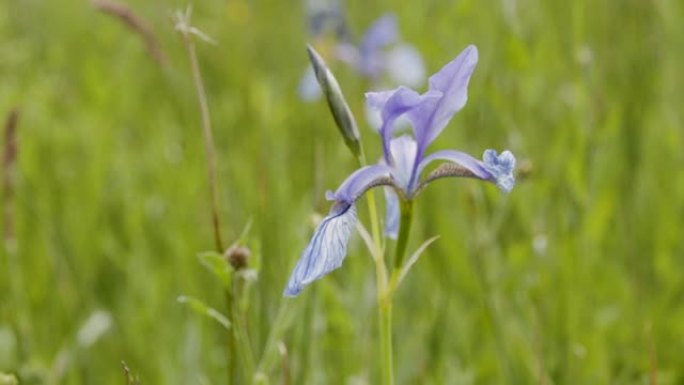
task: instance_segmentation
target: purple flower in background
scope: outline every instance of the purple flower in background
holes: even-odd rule
[[[392,14],[386,14],[379,18],[370,26],[358,47],[350,44],[339,44],[337,50],[337,57],[352,66],[361,74],[375,83],[379,82],[383,75],[387,75],[396,84],[402,84],[410,86],[418,86],[424,80],[425,72],[423,61],[421,56],[413,46],[405,43],[400,43],[400,36],[397,24],[396,17]]]
[[[347,42],[340,43],[335,47],[334,54],[335,59],[345,62],[374,84],[379,84],[385,76],[390,79],[393,84],[402,84],[410,86],[419,86],[425,78],[425,67],[421,56],[411,44],[401,43],[395,15],[387,14],[378,19],[371,25],[358,46]],[[313,71],[309,66],[300,82],[298,92],[303,100],[310,101],[318,99],[321,95],[320,89],[313,75]]]
[[[514,186],[513,170],[515,166],[515,158],[511,152],[505,151],[500,154],[493,150],[485,150],[482,161],[458,150],[441,150],[426,156],[426,149],[438,136],[456,113],[464,106],[467,100],[467,87],[472,73],[478,61],[477,47],[470,45],[458,56],[430,78],[428,91],[422,94],[403,86],[391,91],[366,93],[367,104],[381,113],[382,122],[379,130],[382,140],[384,157],[380,164],[363,167],[350,175],[334,193],[328,192],[327,198],[335,202],[329,214],[318,226],[310,243],[304,251],[291,276],[284,293],[285,296],[295,296],[307,285],[340,266],[345,258],[347,244],[356,221],[355,201],[371,188],[378,186],[386,186],[387,209],[386,232],[390,237],[395,236],[399,225],[399,199],[412,200],[420,190],[433,180],[444,177],[470,177],[494,183],[504,192],[509,192]],[[403,116],[411,122],[413,135],[393,136],[396,120]],[[446,161],[422,179],[422,173],[426,166],[436,160]]]

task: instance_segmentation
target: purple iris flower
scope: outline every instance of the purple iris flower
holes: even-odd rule
[[[386,14],[377,19],[368,29],[358,46],[346,41],[339,44],[335,47],[335,59],[345,62],[374,84],[380,83],[385,74],[395,84],[404,84],[410,86],[419,86],[425,79],[425,67],[421,56],[412,45],[400,42],[400,36],[396,18],[393,14]],[[312,69],[308,68],[300,82],[298,90],[299,96],[306,101],[312,101],[318,99],[321,94]]]
[[[417,86],[424,81],[425,71],[421,55],[412,45],[400,42],[400,36],[396,18],[393,14],[386,14],[377,19],[369,28],[363,37],[358,47],[348,43],[339,44],[337,48],[337,58],[351,65],[361,74],[375,83],[379,82],[383,75],[387,75],[396,84],[405,84],[409,86]]]
[[[470,177],[494,183],[504,192],[509,192],[514,186],[515,157],[509,150],[499,154],[493,150],[485,150],[482,161],[458,150],[441,150],[426,156],[426,149],[435,140],[452,118],[466,104],[468,83],[478,60],[477,48],[471,45],[429,79],[429,90],[422,94],[403,86],[391,91],[366,93],[367,104],[381,112],[382,122],[379,130],[382,140],[384,157],[379,164],[364,167],[351,174],[334,193],[328,192],[326,198],[335,202],[330,212],[317,227],[312,239],[296,265],[284,292],[284,296],[295,296],[308,284],[320,278],[340,266],[345,258],[348,241],[356,222],[355,201],[371,188],[386,185],[387,210],[386,233],[391,237],[395,236],[399,225],[399,199],[412,200],[420,190],[433,180],[444,177]],[[405,117],[411,122],[413,135],[393,136],[395,123],[399,117]],[[436,160],[446,161],[426,176],[422,177],[425,166]]]

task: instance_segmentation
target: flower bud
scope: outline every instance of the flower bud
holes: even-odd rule
[[[347,146],[357,158],[360,154],[360,136],[356,121],[346,101],[337,81],[321,57],[312,46],[308,45],[307,50],[316,77],[326,97],[328,104],[337,126],[340,131]]]
[[[237,271],[246,268],[248,264],[251,253],[249,249],[245,246],[235,245],[237,246],[232,246],[225,251],[224,255],[229,264]]]

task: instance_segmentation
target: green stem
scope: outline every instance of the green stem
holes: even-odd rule
[[[381,253],[382,247],[382,240],[375,195],[371,190],[367,196],[368,207],[371,224],[371,230],[374,246],[374,250],[370,250],[375,263],[376,271],[377,291],[380,351],[381,359],[381,384],[386,385],[394,385],[393,368],[392,325],[392,309],[391,292],[388,288],[387,270],[384,258]],[[362,148],[361,152],[357,159],[360,167],[364,167],[367,163]]]
[[[228,347],[229,351],[228,358],[228,367],[229,371],[228,376],[228,385],[231,385],[237,383],[236,379],[237,373],[237,355],[238,357],[237,347],[235,339],[235,334],[232,330],[228,330]],[[228,313],[228,318],[231,322],[235,319],[233,309],[233,301],[234,303],[233,290],[231,289],[226,289],[225,293],[226,305]],[[235,327],[234,323],[231,328]]]
[[[392,321],[392,303],[394,290],[397,284],[406,251],[411,226],[412,214],[412,201],[408,200],[401,200],[401,220],[397,243],[395,251],[394,267],[392,271],[391,278],[389,282],[385,280],[378,293],[380,346],[382,362],[381,365],[381,380],[383,385],[394,385],[393,364]]]
[[[235,277],[232,287],[233,291],[234,299],[232,304],[233,308],[232,331],[233,329],[234,338],[237,343],[237,356],[240,360],[244,383],[249,384],[253,383],[255,372],[255,365],[253,352],[247,332],[246,328],[245,315],[243,311],[241,302],[243,291],[243,284],[240,277]]]
[[[401,214],[400,227],[395,251],[394,268],[397,270],[401,269],[406,252],[411,225],[413,206],[413,202],[409,200],[402,200],[400,204]]]
[[[393,366],[392,326],[392,305],[391,298],[387,298],[381,303],[379,303],[379,326],[381,357],[381,384],[386,385],[394,385]]]
[[[371,225],[371,231],[373,242],[375,246],[376,250],[372,250],[374,259],[381,249],[381,244],[382,240],[378,216],[377,206],[375,198],[375,195],[373,191],[369,191],[367,196],[367,200]],[[365,154],[362,147],[359,155],[357,158],[360,167],[363,167],[367,165]]]
[[[256,368],[255,379],[255,384],[269,384],[268,374],[277,362],[278,356],[278,350],[277,345],[286,329],[289,328],[293,314],[298,312],[298,309],[293,309],[289,306],[290,302],[286,300],[280,302],[278,310],[275,317],[272,321],[268,336]]]

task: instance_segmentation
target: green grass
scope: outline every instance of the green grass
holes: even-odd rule
[[[401,384],[676,384],[684,383],[684,73],[684,4],[675,0],[541,2],[532,0],[396,2],[347,0],[349,25],[357,36],[379,15],[390,10],[397,14],[402,36],[422,52],[431,74],[472,42],[479,47],[480,61],[470,85],[468,103],[432,147],[461,149],[479,156],[483,148],[511,149],[528,170],[510,195],[504,196],[491,186],[468,180],[447,180],[433,184],[417,202],[409,251],[434,234],[442,235],[411,272],[395,299],[394,334],[396,379]],[[223,327],[175,302],[179,294],[192,296],[224,311],[222,285],[198,262],[197,253],[213,248],[205,158],[197,105],[186,53],[167,15],[185,2],[127,1],[153,28],[170,63],[162,70],[147,54],[139,38],[117,20],[94,10],[87,2],[25,0],[0,3],[0,117],[16,106],[20,108],[14,213],[17,248],[0,256],[0,372],[16,374],[22,384],[124,384],[123,359],[142,384],[226,384],[227,337]],[[305,104],[296,97],[296,86],[307,63],[305,13],[299,1],[210,1],[195,3],[193,23],[218,41],[217,45],[197,43],[217,140],[224,239],[235,240],[251,218],[251,244],[261,272],[251,291],[247,321],[255,352],[263,349],[290,270],[312,233],[312,214],[327,212],[324,190],[335,188],[355,167],[323,102]],[[378,360],[373,264],[356,236],[344,266],[288,303],[292,313],[283,336],[291,384],[377,384]],[[363,120],[363,82],[345,66],[333,67],[358,119],[370,160],[380,156],[379,140]],[[77,338],[84,323],[98,309],[110,314],[111,326],[90,346]],[[284,371],[279,358],[271,374],[272,383],[280,383]]]

